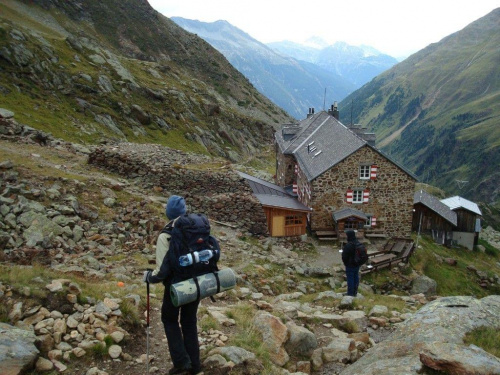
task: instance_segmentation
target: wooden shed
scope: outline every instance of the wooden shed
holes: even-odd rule
[[[261,179],[249,175],[242,172],[237,172],[241,177],[245,179],[252,189],[254,195],[260,202],[266,215],[268,230],[271,236],[276,237],[295,236],[299,236],[306,234],[307,216],[312,210],[300,202],[283,188]]]
[[[468,249],[472,250],[474,246],[478,244],[479,234],[481,227],[481,221],[482,213],[477,204],[459,196],[456,196],[441,200],[441,202],[448,206],[457,216],[457,223],[453,235],[453,241],[468,248]]]
[[[412,231],[424,233],[431,235],[436,242],[442,244],[449,244],[452,238],[452,233],[457,224],[457,214],[438,199],[430,194],[422,190],[421,190],[414,193],[414,205],[412,225]]]

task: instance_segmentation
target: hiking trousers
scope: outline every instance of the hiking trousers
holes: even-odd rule
[[[356,296],[357,294],[359,283],[359,271],[360,267],[359,266],[355,267],[347,267],[346,265],[347,288],[347,295],[352,296]]]
[[[201,366],[197,328],[197,312],[199,301],[195,301],[179,307],[175,307],[172,303],[170,296],[170,285],[165,286],[162,308],[162,319],[168,343],[170,354],[174,367],[183,368],[191,367],[198,370]]]

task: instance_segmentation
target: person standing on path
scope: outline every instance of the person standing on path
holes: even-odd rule
[[[198,374],[201,370],[200,354],[199,347],[197,327],[197,313],[199,300],[187,304],[176,308],[172,303],[170,295],[170,286],[175,278],[175,268],[171,264],[171,258],[167,254],[171,237],[170,233],[175,224],[176,219],[180,216],[185,214],[187,210],[184,198],[173,194],[169,199],[166,206],[166,214],[169,221],[158,237],[156,248],[156,269],[153,271],[145,271],[143,278],[144,282],[155,283],[163,282],[165,286],[161,315],[168,343],[170,354],[174,367],[169,370],[168,375],[183,374]],[[179,313],[180,315],[180,327],[179,324]],[[165,255],[167,257],[164,264]]]
[[[347,285],[347,295],[355,297],[357,294],[359,283],[359,272],[360,266],[355,264],[355,250],[357,241],[355,233],[353,230],[347,230],[346,233],[348,242],[344,245],[342,253],[342,260],[344,264],[346,269]]]

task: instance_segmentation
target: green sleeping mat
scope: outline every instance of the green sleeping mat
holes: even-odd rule
[[[236,284],[236,276],[232,269],[228,268],[220,270],[217,272],[220,284],[220,288],[218,292],[217,287],[217,280],[214,273],[210,273],[203,275],[197,277],[200,290],[200,299],[212,296],[216,294],[233,288]],[[170,290],[170,294],[173,305],[177,307],[197,300],[197,285],[193,279],[189,279],[171,285]]]

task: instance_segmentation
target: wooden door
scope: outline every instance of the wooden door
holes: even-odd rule
[[[272,220],[273,220],[272,225],[272,236],[277,237],[281,236],[285,236],[285,216],[274,216]]]

